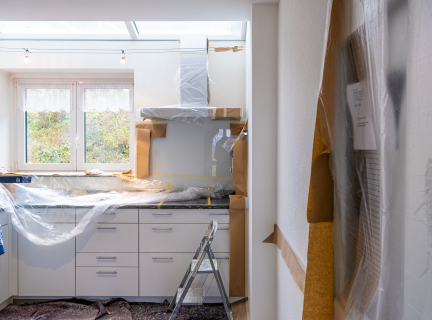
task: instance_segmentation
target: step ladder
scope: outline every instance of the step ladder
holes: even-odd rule
[[[209,226],[207,231],[200,243],[196,252],[175,295],[170,304],[167,310],[167,313],[171,311],[170,320],[174,320],[176,317],[179,310],[182,305],[202,305],[204,298],[204,291],[203,287],[194,288],[190,288],[197,274],[213,274],[215,279],[229,320],[233,320],[233,316],[231,308],[222,280],[211,245],[214,239],[218,226],[217,221],[213,219]],[[208,259],[205,258],[207,254]]]

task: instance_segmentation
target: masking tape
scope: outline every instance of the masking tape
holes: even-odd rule
[[[161,205],[165,202],[164,201],[163,199],[158,205],[157,208],[160,209],[161,209]]]

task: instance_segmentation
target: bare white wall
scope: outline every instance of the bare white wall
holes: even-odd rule
[[[308,234],[309,230],[306,214],[310,178],[311,160],[318,94],[321,81],[324,57],[324,46],[326,33],[327,1],[301,0],[281,0],[279,4],[278,93],[277,122],[277,223],[293,250],[297,253],[304,265],[307,265]],[[295,283],[279,251],[277,257],[277,319],[283,320],[287,319],[294,320],[302,318],[303,303],[303,294]]]
[[[179,66],[179,52],[167,53],[152,53],[126,54],[126,64],[120,64],[121,49],[174,49],[179,48],[179,41],[153,41],[149,42],[117,41],[2,41],[2,46],[12,48],[77,49],[118,49],[118,54],[44,53],[30,53],[31,63],[23,63],[23,53],[12,53],[0,52],[0,68],[13,74],[16,78],[35,77],[55,77],[55,73],[61,72],[61,77],[100,77],[102,72],[107,76],[134,77],[134,108],[167,106],[178,103],[173,81]],[[221,130],[227,131],[230,123],[218,121],[206,127],[182,123],[170,122],[168,126],[168,136],[164,139],[153,139],[150,155],[150,173],[207,176],[212,175],[212,149],[213,137]],[[246,51],[217,53],[209,51],[209,75],[219,88],[211,92],[210,106],[229,108],[246,108]],[[229,171],[229,155],[227,151],[222,164],[226,170],[218,171],[217,176],[232,177]],[[210,46],[224,46],[245,45],[242,41],[210,42]],[[12,109],[11,102],[8,109]]]
[[[252,6],[251,33],[251,43],[247,44],[252,47],[251,66],[252,75],[251,110],[249,137],[249,216],[249,290],[251,320],[276,319],[276,258],[276,246],[262,243],[273,231],[273,227],[276,220],[276,154],[277,92],[277,38],[278,4],[257,4]]]
[[[432,156],[432,115],[431,96],[432,78],[432,45],[431,38],[432,22],[431,15],[432,9],[430,1],[426,0],[409,1],[410,5],[408,35],[407,91],[406,134],[406,198],[405,240],[404,305],[404,320],[417,320],[430,319],[432,315],[432,271],[428,262],[428,249],[430,254],[432,247],[431,218],[426,215],[431,213],[424,204],[428,190],[426,190],[426,167]]]
[[[11,121],[12,117],[12,111],[10,107],[12,99],[12,83],[9,79],[9,74],[0,70],[0,167],[7,167],[11,166],[11,131],[12,125]]]
[[[154,1],[150,0],[73,0],[15,0],[13,1],[1,1],[0,20],[12,21],[17,20],[29,21],[44,20],[72,21],[77,20],[101,21],[108,20],[112,21],[127,20],[150,21],[180,21],[184,20],[197,21],[217,21],[221,20],[244,21],[249,20],[251,3],[275,3],[275,0],[221,0],[215,1],[185,0],[181,1],[175,0]]]

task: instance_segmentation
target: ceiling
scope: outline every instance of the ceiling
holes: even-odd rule
[[[203,21],[245,21],[250,20],[251,4],[256,3],[277,3],[279,0],[0,0],[0,21],[116,21]]]

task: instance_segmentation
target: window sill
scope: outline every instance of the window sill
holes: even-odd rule
[[[20,175],[42,176],[66,177],[116,177],[123,172],[119,171],[108,171],[103,173],[99,175],[86,175],[84,172],[80,171],[61,171],[57,172],[53,171],[18,171],[14,173]]]

